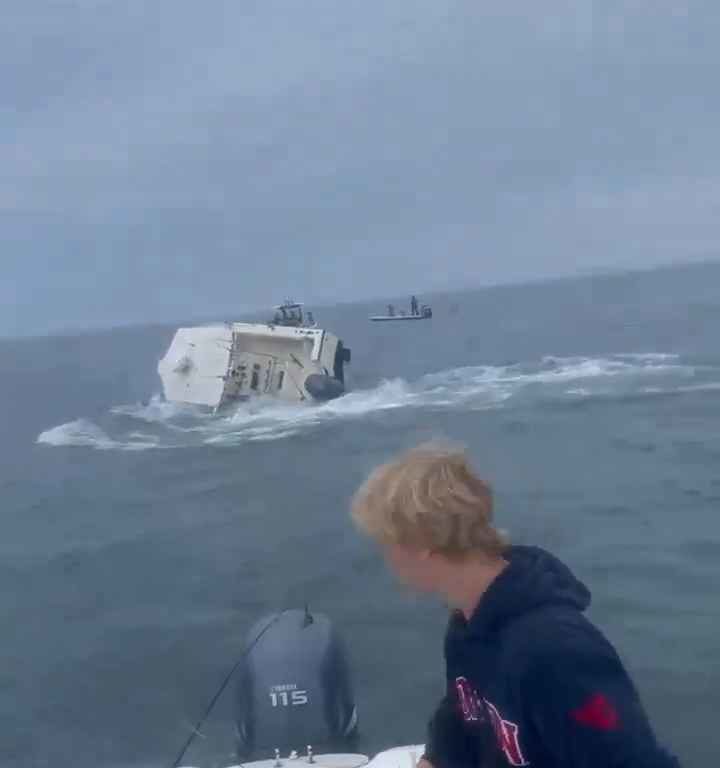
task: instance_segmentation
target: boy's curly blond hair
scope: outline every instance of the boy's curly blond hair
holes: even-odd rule
[[[475,474],[462,448],[432,442],[424,444],[375,469],[353,498],[351,515],[358,527],[378,542],[431,550],[452,558],[460,558],[477,553],[489,556],[501,556],[507,546],[506,536],[492,526],[493,503],[491,487]]]

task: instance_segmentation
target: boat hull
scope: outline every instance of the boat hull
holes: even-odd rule
[[[318,400],[322,402],[339,397],[345,392],[344,367],[350,360],[350,352],[336,336],[320,328],[280,326],[269,324],[237,323],[223,325],[178,329],[165,355],[157,365],[166,401],[207,406],[215,409],[260,396],[290,401]]]

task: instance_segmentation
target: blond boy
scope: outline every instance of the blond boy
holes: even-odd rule
[[[445,642],[447,693],[431,720],[422,764],[436,768],[462,768],[500,766],[533,766],[537,768],[679,768],[679,762],[658,745],[637,693],[612,645],[583,614],[590,601],[590,593],[561,561],[538,547],[511,546],[493,523],[493,501],[490,487],[475,473],[461,449],[426,444],[376,469],[355,496],[351,512],[357,525],[378,544],[391,570],[409,587],[441,597],[452,610]]]

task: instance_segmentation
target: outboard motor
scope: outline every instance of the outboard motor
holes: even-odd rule
[[[272,756],[277,748],[284,755],[296,750],[300,753],[310,744],[315,754],[322,752],[352,751],[357,731],[357,714],[346,651],[341,638],[328,618],[321,613],[310,614],[307,609],[286,611],[265,617],[255,624],[248,634],[245,654],[238,676],[236,729],[238,758],[243,762]]]
[[[337,379],[328,375],[320,374],[311,374],[306,377],[304,384],[306,390],[315,400],[323,402],[338,398],[344,394],[345,388],[343,383]]]

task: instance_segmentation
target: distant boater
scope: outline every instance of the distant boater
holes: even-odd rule
[[[430,306],[425,304],[419,305],[416,295],[412,295],[410,302],[410,311],[402,310],[397,312],[393,304],[387,304],[387,314],[383,315],[374,315],[370,316],[370,321],[387,321],[426,320],[432,318],[432,310]]]

